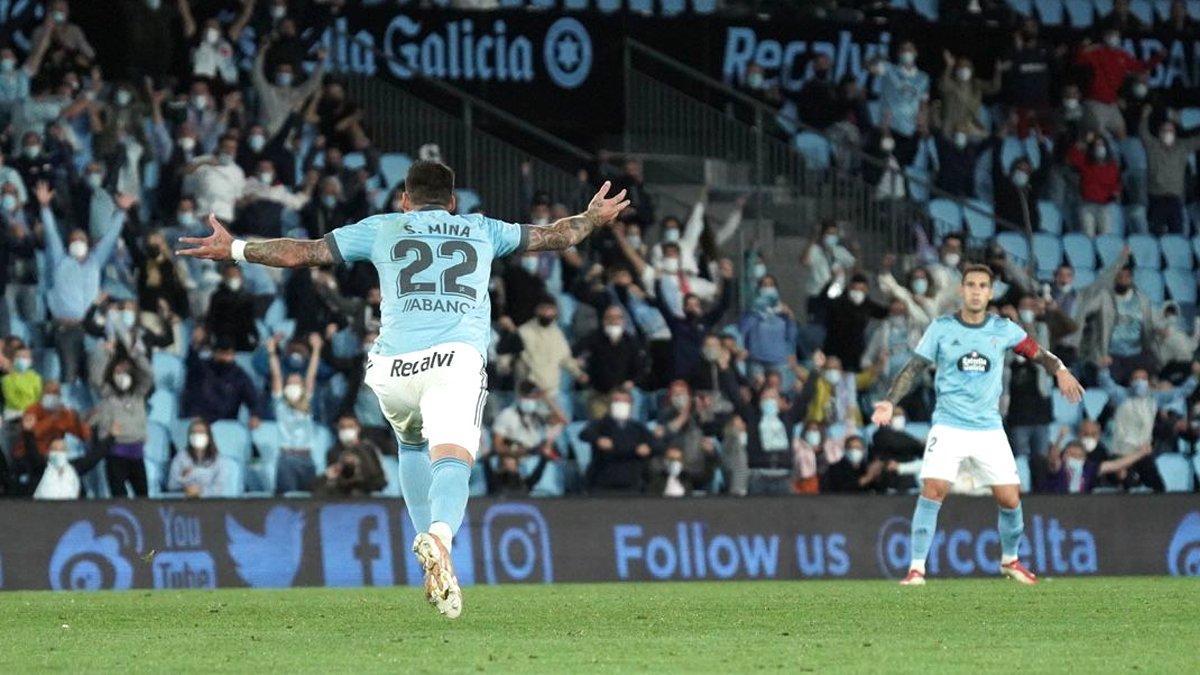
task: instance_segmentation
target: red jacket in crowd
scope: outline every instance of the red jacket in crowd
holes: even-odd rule
[[[1122,187],[1118,163],[1112,159],[1096,162],[1087,157],[1084,150],[1077,146],[1072,146],[1068,151],[1066,158],[1068,164],[1080,174],[1081,196],[1085,202],[1100,204],[1109,204],[1119,197]]]
[[[1146,62],[1140,61],[1123,49],[1102,45],[1084,48],[1077,56],[1076,63],[1090,68],[1092,76],[1086,95],[1087,99],[1106,104],[1115,104],[1118,98],[1118,93],[1123,83],[1129,75],[1143,72],[1152,69],[1165,58],[1165,52],[1160,52]]]

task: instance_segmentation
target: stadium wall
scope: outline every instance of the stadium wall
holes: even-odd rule
[[[535,500],[527,501],[474,500],[455,549],[456,567],[462,583],[569,582],[723,579],[893,578],[907,569],[910,498],[820,496],[816,498]],[[399,500],[331,501],[279,500],[5,503],[0,516],[0,589],[90,589],[417,585],[421,574],[407,547],[415,533]],[[1027,497],[1022,558],[1040,575],[1200,575],[1200,502],[1194,495]],[[928,565],[934,576],[977,576],[995,573],[999,554],[995,506],[988,498],[955,498],[944,510]]]

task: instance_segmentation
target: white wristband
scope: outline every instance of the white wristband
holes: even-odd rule
[[[247,244],[247,242],[243,240],[234,240],[231,246],[231,256],[234,261],[239,262],[245,262],[244,250]]]

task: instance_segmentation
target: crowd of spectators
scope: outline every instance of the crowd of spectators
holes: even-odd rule
[[[187,1],[147,3],[144,9],[189,50],[174,71],[147,69],[136,77],[106,75],[64,1],[55,0],[21,65],[13,48],[0,50],[0,117],[5,121],[0,168],[0,387],[3,397],[0,490],[15,496],[236,496],[248,492],[362,495],[394,489],[396,440],[363,378],[363,353],[378,335],[382,288],[370,264],[288,272],[174,257],[178,238],[204,232],[204,217],[213,212],[242,237],[318,236],[368,215],[397,208],[399,187],[383,180],[363,111],[323,69],[324,54],[300,41],[288,1],[246,2],[231,18],[196,15]],[[580,171],[580,195],[605,178],[630,191],[631,207],[575,250],[521,254],[496,265],[490,289],[493,307],[487,426],[474,489],[493,494],[769,494],[908,491],[914,487],[934,398],[928,381],[908,395],[889,428],[873,429],[863,414],[905,362],[929,321],[957,307],[958,266],[981,244],[956,231],[926,233],[918,250],[867,269],[843,222],[824,222],[799,258],[769,270],[761,254],[730,261],[720,253],[740,228],[745,200],[718,210],[704,189],[686,214],[655,204],[637,160],[606,161]],[[1112,228],[1110,213],[1090,206],[1144,197],[1144,223],[1163,232],[1183,227],[1185,150],[1194,148],[1136,87],[1146,69],[1107,40],[1069,57],[1101,73],[1122,72],[1114,89],[1093,78],[1084,103],[1069,83],[1056,102],[1050,88],[1067,57],[1039,45],[1036,25],[1022,26],[1011,63],[1046,61],[1039,85],[1025,66],[998,67],[991,80],[978,80],[969,61],[947,54],[936,104],[913,42],[898,45],[896,63],[876,62],[868,86],[829,82],[823,61],[795,113],[904,167],[931,156],[936,184],[959,196],[977,196],[959,172],[987,152],[996,210],[1009,222],[1035,221],[1046,191],[1091,176],[1067,227]],[[997,275],[995,308],[1063,357],[1106,401],[1070,419],[1057,411],[1046,375],[1013,354],[1003,406],[1015,451],[1028,461],[1031,489],[1054,492],[1164,487],[1154,458],[1200,440],[1195,354],[1200,335],[1180,324],[1185,307],[1154,303],[1134,284],[1127,250],[1083,284],[1067,264],[1042,281],[997,246],[982,253]],[[577,210],[577,196],[542,193],[524,171],[519,189],[530,198],[529,222],[540,224]],[[1115,174],[1108,165],[1139,126],[1147,160],[1141,182],[1126,160]],[[240,68],[232,47],[251,23],[263,37],[251,64]],[[801,275],[807,292],[791,306],[783,301],[777,275]],[[1040,154],[1001,161],[1008,137],[1029,137]],[[862,91],[878,93],[881,116],[871,121]],[[995,96],[1004,115],[983,116],[984,102]]]

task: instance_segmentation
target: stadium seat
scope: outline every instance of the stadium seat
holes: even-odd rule
[[[1105,390],[1093,387],[1086,389],[1084,395],[1082,403],[1084,411],[1089,419],[1094,420],[1098,420],[1109,400],[1109,395]]]
[[[172,354],[160,350],[154,352],[152,359],[152,368],[155,388],[164,388],[177,394],[182,392],[186,376],[184,363],[182,359]]]
[[[878,99],[869,101],[868,100],[867,107],[868,116],[871,122],[872,126],[880,126],[882,102]]]
[[[1047,26],[1060,26],[1063,22],[1064,9],[1061,0],[1034,0],[1034,6],[1035,6],[1042,25]]]
[[[1018,264],[1022,266],[1026,266],[1030,260],[1029,240],[1023,235],[1012,232],[1000,232],[995,239],[996,243]]]
[[[1028,17],[1033,13],[1032,0],[1007,0],[1008,6],[1016,13],[1024,17]]]
[[[793,147],[800,153],[804,160],[806,169],[814,171],[823,171],[829,169],[831,164],[831,147],[829,141],[822,135],[810,132],[802,132],[793,137]]]
[[[963,211],[961,206],[953,200],[938,198],[930,201],[928,205],[928,212],[933,221],[935,239],[939,240],[946,234],[961,231],[963,226]]]
[[[1028,456],[1022,455],[1016,455],[1015,461],[1020,483],[1020,489],[1022,493],[1027,493],[1031,491],[1032,485],[1030,464]]]
[[[276,469],[280,452],[281,440],[277,423],[273,421],[262,421],[249,435],[260,460],[251,464],[249,471],[258,472],[259,483],[267,492],[274,493]]]
[[[1003,141],[1001,147],[1001,163],[1003,168],[1006,173],[1010,171],[1012,164],[1019,158],[1027,154],[1025,146],[1020,139],[1014,136],[1006,136]]]
[[[1163,279],[1172,300],[1176,301],[1177,303],[1195,305],[1197,301],[1197,281],[1195,273],[1191,270],[1169,269],[1163,273]]]
[[[380,458],[381,464],[387,483],[384,489],[377,494],[390,497],[402,497],[399,479],[399,474],[398,457],[393,455],[382,455]]]
[[[932,22],[936,22],[939,16],[938,0],[911,0],[911,5],[914,11]]]
[[[1098,18],[1107,17],[1112,12],[1113,6],[1113,0],[1093,0],[1093,5]]]
[[[1081,233],[1070,233],[1063,236],[1062,245],[1067,261],[1077,272],[1081,270],[1094,270],[1096,263],[1096,254],[1092,239]]]
[[[1129,11],[1143,23],[1149,26],[1153,26],[1154,22],[1154,10],[1150,0],[1131,0],[1129,4]]]
[[[1184,456],[1178,453],[1165,453],[1157,456],[1155,462],[1167,492],[1192,492],[1195,483],[1194,479],[1193,468]]]
[[[1170,269],[1187,270],[1193,269],[1194,261],[1191,242],[1183,236],[1175,234],[1162,235],[1159,241],[1159,245],[1166,262],[1166,267]]]
[[[328,451],[334,444],[332,433],[329,428],[318,422],[314,421],[313,426],[313,433],[312,446],[310,450],[313,463],[318,472],[322,471],[326,465],[326,455]]]
[[[1188,16],[1194,21],[1200,21],[1200,0],[1186,0],[1186,7]]]
[[[1146,295],[1149,300],[1155,304],[1159,304],[1163,302],[1165,298],[1165,287],[1162,274],[1158,269],[1134,269],[1134,283],[1137,289]]]
[[[1046,280],[1052,276],[1055,270],[1062,263],[1062,239],[1056,235],[1043,233],[1035,233],[1032,238],[1033,248],[1033,255],[1036,263],[1037,277],[1042,280]]]
[[[1100,235],[1095,238],[1095,243],[1096,251],[1100,259],[1101,267],[1106,267],[1114,262],[1119,256],[1125,245],[1125,241],[1120,237],[1109,234],[1107,235]]]
[[[212,439],[221,455],[232,458],[244,465],[248,462],[250,455],[250,435],[246,427],[236,421],[230,420],[218,420],[211,425]]]
[[[996,232],[995,218],[990,204],[981,200],[970,200],[968,206],[962,209],[969,236],[975,242],[983,242],[995,236]]]
[[[1040,223],[1039,230],[1046,233],[1058,235],[1062,234],[1062,217],[1057,205],[1050,201],[1042,200],[1038,202],[1039,218]]]
[[[1157,270],[1161,268],[1161,260],[1162,256],[1158,239],[1150,235],[1142,234],[1133,234],[1127,239],[1127,243],[1131,249],[1132,259],[1137,268]]]
[[[582,440],[580,436],[588,423],[584,421],[569,423],[566,428],[566,434],[569,440],[572,456],[575,458],[577,466],[581,476],[586,475],[592,456],[592,451],[589,443]]]
[[[929,185],[933,184],[933,177],[927,169],[915,167],[908,167],[904,170],[907,178],[908,194],[911,200],[921,203],[927,202],[930,197]]]
[[[161,389],[154,392],[149,398],[148,420],[157,422],[169,428],[178,417],[179,409],[178,397],[172,391]]]
[[[1075,29],[1086,29],[1091,27],[1094,21],[1094,8],[1090,0],[1065,0],[1064,5],[1071,27]]]
[[[560,461],[548,461],[541,478],[530,490],[530,496],[537,497],[551,497],[562,496],[565,492],[565,481]],[[529,455],[521,460],[521,472],[523,476],[528,476],[537,464],[538,458]]]
[[[380,171],[383,177],[385,185],[385,191],[389,191],[394,188],[405,179],[407,173],[409,168],[413,162],[409,156],[401,153],[385,153],[380,158]]]
[[[166,474],[166,470],[160,465],[147,458],[143,458],[143,464],[146,475],[147,489],[147,496],[153,499],[157,499],[163,496]]]
[[[171,457],[171,438],[167,427],[157,422],[147,422],[147,438],[144,445],[143,454],[147,461],[153,462],[165,468]]]
[[[1153,6],[1154,12],[1157,22],[1165,23],[1169,20],[1170,14],[1171,0],[1153,0]]]
[[[366,156],[361,152],[351,152],[343,156],[343,164],[346,169],[355,170],[365,168],[367,165]]]
[[[236,498],[241,497],[245,494],[245,489],[243,464],[239,462],[235,459],[224,455],[218,455],[218,460],[221,464],[225,479],[220,496],[227,498]]]
[[[1056,387],[1052,392],[1052,401],[1053,417],[1056,424],[1068,426],[1072,428],[1076,427],[1082,418],[1082,405],[1071,404]]]
[[[470,189],[462,188],[456,190],[457,210],[457,214],[467,214],[476,212],[482,206],[482,200],[478,193]]]

